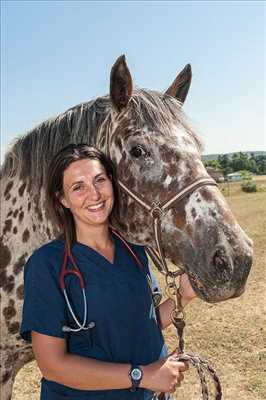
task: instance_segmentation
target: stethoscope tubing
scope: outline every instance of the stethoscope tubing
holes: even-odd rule
[[[69,311],[78,328],[72,328],[68,326],[63,326],[62,328],[63,332],[78,332],[84,330],[92,329],[95,325],[94,321],[89,322],[86,327],[87,315],[87,300],[85,290],[85,285],[83,277],[72,255],[70,250],[66,247],[64,251],[64,255],[63,262],[61,267],[59,281],[60,287],[62,291]],[[81,323],[76,316],[74,312],[68,297],[65,285],[65,276],[71,274],[72,274],[78,278],[83,297],[84,309],[83,322]],[[137,264],[141,269],[145,269],[142,263],[135,253],[121,235],[113,229],[111,229],[112,233],[119,238],[128,250],[133,257]],[[152,294],[151,279],[147,274],[146,278]],[[68,261],[69,259],[72,265],[72,269],[66,269]]]

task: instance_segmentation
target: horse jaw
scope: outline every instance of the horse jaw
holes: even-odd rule
[[[164,240],[164,246],[166,253],[174,264],[181,263],[188,274],[192,286],[199,297],[208,302],[215,303],[239,296],[244,292],[247,279],[251,266],[253,253],[252,242],[238,224],[218,189],[213,187],[204,187],[191,194],[189,198],[183,204],[184,210],[183,221],[180,217],[181,211],[171,210],[167,217],[163,226]],[[169,237],[171,237],[171,242],[169,245]]]

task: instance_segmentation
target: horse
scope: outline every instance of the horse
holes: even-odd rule
[[[189,64],[180,72],[165,93],[133,87],[132,77],[124,56],[120,56],[111,69],[109,94],[75,106],[54,118],[42,123],[24,135],[17,138],[6,154],[1,170],[1,184],[2,224],[0,242],[1,252],[0,277],[1,291],[1,330],[2,400],[7,400],[11,398],[14,379],[20,368],[34,358],[30,344],[23,341],[19,334],[19,330],[23,300],[23,267],[30,254],[41,245],[57,236],[58,230],[48,213],[44,190],[48,165],[52,157],[62,148],[70,143],[85,143],[97,147],[109,155],[116,166],[118,179],[132,192],[128,192],[120,186],[121,221],[119,229],[126,239],[134,243],[155,248],[158,244],[154,236],[153,215],[142,204],[154,204],[153,211],[158,211],[159,204],[164,204],[177,193],[192,185],[194,190],[187,191],[160,216],[160,245],[165,257],[175,265],[182,265],[188,275],[193,288],[201,299],[208,302],[218,302],[239,296],[243,293],[252,262],[252,242],[238,224],[218,188],[210,184],[195,186],[194,181],[210,179],[201,160],[202,143],[187,118],[182,108],[188,93],[192,76],[191,68]]]

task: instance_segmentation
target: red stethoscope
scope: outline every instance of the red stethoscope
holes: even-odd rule
[[[72,328],[68,326],[63,326],[62,329],[65,332],[78,332],[82,330],[86,330],[91,329],[96,326],[94,321],[92,321],[87,324],[87,300],[85,290],[85,286],[83,277],[72,255],[70,250],[66,247],[64,251],[64,257],[60,272],[59,284],[62,291],[69,311],[71,315],[77,326],[77,328]],[[75,276],[79,281],[79,285],[82,293],[84,305],[84,311],[82,324],[79,320],[75,314],[69,300],[65,285],[65,277],[70,274]],[[144,271],[144,266],[138,257],[129,245],[125,240],[118,232],[111,228],[111,232],[121,240],[132,256],[139,267]],[[154,304],[157,305],[161,299],[161,295],[158,289],[153,291],[151,276],[147,273],[146,277],[149,287],[151,291]],[[72,268],[67,268],[68,262],[71,261]]]

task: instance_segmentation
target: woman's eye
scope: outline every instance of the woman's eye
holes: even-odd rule
[[[102,177],[100,179],[99,177],[96,181],[96,183],[102,183],[106,181],[106,178]]]
[[[78,185],[73,187],[73,191],[80,191],[84,188],[83,187],[82,185]]]
[[[144,156],[148,153],[146,151],[142,146],[138,145],[136,146],[134,146],[130,151],[131,156],[135,157],[136,158],[140,158],[138,157]]]

